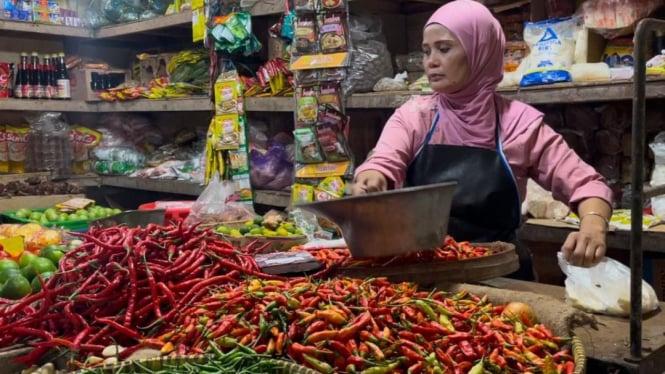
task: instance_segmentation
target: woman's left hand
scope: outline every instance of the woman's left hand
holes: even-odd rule
[[[607,202],[599,198],[591,197],[580,202],[578,206],[578,212],[580,219],[580,226],[579,231],[569,234],[561,249],[565,258],[573,265],[585,267],[589,267],[597,263],[604,258],[606,251],[606,235],[609,228],[609,217],[611,217],[612,208]]]
[[[562,247],[562,250],[565,257],[572,265],[585,267],[589,267],[599,262],[605,256],[606,250],[606,232],[604,220],[601,227],[588,225],[582,225],[579,231],[570,233]]]

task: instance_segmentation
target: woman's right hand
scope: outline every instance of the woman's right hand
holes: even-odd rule
[[[375,170],[367,170],[357,175],[353,184],[352,189],[352,195],[360,195],[375,192],[380,192],[388,190],[388,183],[386,177],[381,173]]]

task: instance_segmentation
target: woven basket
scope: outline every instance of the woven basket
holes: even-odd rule
[[[189,356],[164,357],[124,362],[113,365],[107,365],[90,370],[83,369],[75,371],[74,374],[88,374],[93,373],[97,374],[101,373],[106,374],[127,374],[132,373],[141,374],[145,374],[164,369],[165,366],[175,366],[182,365],[186,363],[199,364],[203,364],[209,362],[214,357],[207,355],[187,355]],[[281,369],[274,372],[277,374],[321,374],[317,371],[285,360],[273,359],[268,359]]]

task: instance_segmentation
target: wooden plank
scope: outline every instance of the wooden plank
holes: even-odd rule
[[[6,184],[10,182],[19,181],[23,181],[29,178],[37,178],[40,180],[49,180],[51,176],[51,172],[31,172],[33,173],[11,174],[0,174],[0,184]]]
[[[192,20],[192,10],[187,10],[182,12],[164,16],[157,17],[152,19],[108,26],[103,27],[95,31],[94,38],[98,39],[116,37],[125,35],[136,34],[148,31],[152,31],[181,25],[191,24]]]
[[[519,229],[519,238],[525,241],[538,242],[555,243],[562,244],[567,239],[568,234],[578,229],[575,228],[555,228],[527,222]],[[643,248],[645,252],[665,253],[665,248],[662,243],[665,236],[664,232],[643,231]],[[607,247],[612,248],[626,250],[630,250],[630,231],[612,231],[607,234]]]
[[[280,14],[284,12],[284,0],[261,0],[256,3],[249,9],[253,17],[254,16],[262,16],[267,15]]]
[[[290,112],[294,110],[295,106],[295,99],[292,97],[249,97],[244,99],[244,106],[246,111],[251,112]]]
[[[0,19],[0,31],[8,32],[37,34],[44,34],[70,37],[87,38],[91,37],[92,33],[89,29],[84,28],[59,25],[42,24],[38,23],[7,20]]]
[[[256,190],[254,190],[254,202],[258,204],[285,208],[291,206],[291,194],[288,192],[282,191]]]
[[[0,197],[0,212],[15,211],[22,208],[33,209],[47,208],[68,200],[74,198],[82,198],[86,196],[83,194],[59,194],[61,195],[27,196],[17,196],[9,198],[5,197]]]
[[[213,111],[213,105],[208,97],[191,97],[187,98],[159,99],[140,99],[131,101],[117,102],[99,102],[94,104],[96,111],[101,112],[155,112],[159,111],[168,112],[209,111]]]
[[[68,112],[88,112],[95,111],[95,106],[83,101],[63,100],[34,100],[12,99],[0,99],[0,111],[45,111]]]

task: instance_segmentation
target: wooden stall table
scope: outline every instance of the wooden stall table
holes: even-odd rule
[[[613,317],[598,314],[594,315],[597,321],[596,327],[578,327],[573,330],[574,334],[582,340],[587,356],[587,373],[591,374],[610,373],[615,374],[632,373],[658,374],[665,372],[665,303],[661,302],[659,309],[643,318],[642,336],[643,358],[640,362],[630,361],[629,332],[630,319],[626,318]],[[480,282],[481,285],[510,290],[528,292],[549,296],[557,299],[564,300],[565,291],[563,287],[503,278],[496,278],[491,280]]]

